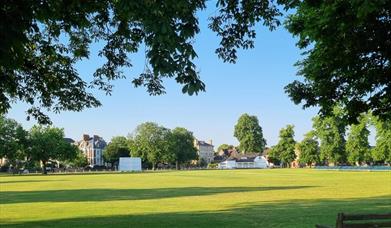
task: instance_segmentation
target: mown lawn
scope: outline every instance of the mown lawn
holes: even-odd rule
[[[316,223],[334,225],[337,212],[364,213],[391,212],[391,172],[358,172],[322,171],[303,169],[275,169],[273,170],[234,170],[188,171],[127,174],[64,175],[32,176],[0,176],[0,227],[170,227],[314,227]]]

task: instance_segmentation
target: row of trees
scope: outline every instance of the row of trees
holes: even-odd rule
[[[127,138],[122,136],[114,137],[103,152],[104,159],[114,165],[121,156],[128,156],[141,157],[142,161],[145,165],[149,166],[154,170],[159,163],[174,164],[178,170],[182,165],[191,161],[197,159],[197,151],[193,144],[194,138],[193,133],[184,128],[178,127],[172,130],[151,122],[147,122],[138,126],[134,132]]]
[[[297,160],[300,165],[306,165],[310,166],[316,164],[330,165],[345,164],[355,165],[372,164],[380,164],[391,163],[391,121],[382,120],[371,114],[364,114],[360,116],[356,124],[349,125],[345,118],[346,112],[343,108],[338,106],[334,107],[332,116],[317,116],[313,118],[313,129],[305,135],[304,139],[300,142],[295,141],[294,125],[288,125],[279,132],[279,142],[274,146],[269,154],[269,160],[275,164],[279,164],[283,166],[289,166],[293,161]],[[235,126],[234,135],[240,143],[238,147],[234,147],[233,145],[223,144],[218,147],[218,151],[236,148],[243,153],[250,152],[262,152],[266,146],[266,141],[263,137],[262,129],[256,116],[252,116],[247,114],[242,114]],[[371,147],[368,140],[371,126],[376,128],[376,146]]]
[[[77,147],[64,139],[64,133],[63,129],[54,127],[34,126],[28,131],[24,130],[22,126],[14,120],[0,116],[0,158],[6,158],[8,163],[16,170],[20,168],[31,168],[32,164],[40,163],[44,175],[47,171],[46,167],[49,161],[59,161],[63,164],[74,167],[84,167],[88,165],[87,159]],[[185,163],[197,159],[197,151],[193,144],[194,138],[193,133],[184,128],[178,127],[172,130],[158,125],[155,123],[147,122],[138,126],[134,132],[127,138],[122,136],[114,137],[104,150],[103,155],[104,161],[111,164],[113,168],[118,163],[119,157],[126,157],[131,156],[140,157],[145,165],[148,165],[155,169],[157,164],[162,163],[171,164],[175,164],[177,169]]]
[[[389,121],[382,121],[370,114],[361,116],[357,124],[347,126],[341,117],[341,109],[335,108],[333,116],[322,117],[318,116],[313,119],[313,130],[307,133],[301,142],[296,143],[294,139],[294,128],[291,124],[285,128],[281,129],[278,144],[273,147],[269,155],[269,159],[275,163],[279,163],[283,166],[289,166],[291,162],[295,160],[297,155],[299,155],[298,162],[302,165],[308,165],[319,164],[330,165],[347,164],[354,165],[391,163],[391,125]],[[376,146],[371,148],[368,138],[370,134],[369,127],[374,125],[376,129]]]
[[[391,163],[391,122],[383,121],[369,114],[360,116],[358,123],[348,126],[342,117],[343,110],[337,107],[334,111],[334,115],[324,117],[316,116],[313,120],[313,130],[307,133],[301,142],[295,142],[294,137],[294,126],[290,125],[280,130],[280,141],[274,146],[269,154],[269,160],[276,164],[288,166],[299,156],[298,162],[303,165],[324,164],[349,164],[354,165]],[[103,155],[105,162],[110,163],[113,167],[118,163],[119,157],[131,156],[140,157],[145,165],[155,169],[158,163],[162,163],[170,165],[174,164],[178,170],[184,164],[197,159],[197,152],[193,145],[194,137],[192,133],[186,129],[178,127],[172,130],[151,122],[147,122],[138,126],[134,132],[126,138],[122,136],[114,137],[105,149]],[[83,167],[87,165],[87,159],[76,146],[65,141],[63,129],[52,127],[34,126],[28,131],[24,130],[16,121],[0,116],[0,158],[6,158],[11,165],[16,168],[24,166],[25,167],[38,162],[42,164],[44,173],[46,173],[46,166],[49,161],[54,160],[60,161],[74,167]],[[243,152],[262,152],[265,147],[266,141],[263,137],[262,129],[256,116],[251,116],[247,114],[243,114],[236,125],[234,134],[240,142],[238,149]],[[368,140],[370,132],[367,128],[371,125],[376,126],[376,147],[370,147]],[[217,150],[234,148],[233,146],[224,144]]]
[[[52,127],[34,126],[28,131],[24,130],[22,126],[14,120],[0,116],[0,158],[6,158],[8,163],[16,170],[23,167],[28,168],[35,165],[33,163],[41,163],[43,172],[45,175],[47,171],[46,167],[48,162],[52,160],[59,160],[76,165],[86,165],[87,160],[81,153],[76,146],[71,144],[64,140],[64,133],[63,129]]]

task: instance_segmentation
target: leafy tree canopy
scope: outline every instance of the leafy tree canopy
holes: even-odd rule
[[[15,166],[18,159],[22,159],[26,156],[27,142],[27,132],[23,129],[21,125],[14,120],[3,117],[5,116],[0,116],[0,158],[6,157],[11,164]]]
[[[308,166],[310,166],[319,162],[319,144],[315,137],[314,133],[312,131],[308,133],[307,133],[304,138],[298,145],[298,149],[300,152],[299,159],[299,163],[304,164]]]
[[[152,169],[155,169],[156,164],[160,162],[169,162],[173,160],[174,155],[170,149],[170,145],[169,140],[171,137],[171,133],[169,129],[163,127],[151,122],[147,122],[139,125],[136,129],[134,133],[131,137],[132,141],[131,146],[131,155],[136,157],[140,157],[145,162],[150,162],[152,165]]]
[[[359,164],[364,163],[369,163],[371,160],[370,151],[370,147],[368,139],[370,132],[368,129],[368,119],[366,116],[362,116],[360,119],[358,124],[351,125],[349,134],[346,141],[346,145],[347,161],[353,165],[357,163]]]
[[[114,166],[114,163],[118,162],[120,157],[128,157],[130,156],[129,143],[126,137],[120,136],[116,136],[118,137],[113,137],[111,141],[105,148],[103,152],[103,157],[106,162],[111,163],[112,166]]]
[[[176,163],[177,169],[179,169],[179,165],[185,162],[186,162],[197,159],[197,151],[193,144],[194,138],[193,133],[184,128],[178,127],[174,129],[173,129],[171,133],[170,142],[169,142],[171,146],[170,150],[174,153],[174,159]]]
[[[281,161],[282,164],[285,165],[289,166],[292,161],[296,158],[295,149],[295,145],[296,143],[294,139],[294,126],[292,125],[287,125],[287,127],[280,130],[279,138],[279,142],[278,143],[272,150],[272,157],[276,157],[277,160]]]
[[[87,157],[84,155],[82,151],[78,150],[76,156],[68,161],[66,162],[71,165],[70,166],[78,168],[82,168],[87,166],[89,164],[88,161]]]
[[[262,129],[260,125],[256,116],[251,116],[247,114],[240,115],[240,117],[235,127],[234,131],[234,135],[240,143],[239,147],[241,151],[246,152],[262,152],[264,149],[266,144],[266,140],[264,139]]]
[[[76,146],[70,144],[64,140],[64,134],[63,129],[52,127],[44,127],[40,125],[38,126],[33,126],[30,131],[30,142],[29,155],[32,161],[41,161],[43,166],[43,173],[46,174],[46,163],[50,160],[70,160],[74,159],[77,155],[78,150]]]
[[[379,118],[374,118],[374,120],[376,128],[376,145],[372,152],[373,161],[382,163],[387,162],[385,163],[391,164],[391,121],[384,121],[377,119]]]
[[[296,63],[299,68],[298,75],[303,76],[305,81],[295,81],[286,87],[286,91],[296,104],[303,102],[305,107],[320,106],[322,112],[332,116],[334,103],[340,102],[346,111],[343,117],[350,122],[356,123],[360,114],[372,110],[375,115],[383,119],[391,119],[391,41],[391,1],[366,1],[344,0],[342,1],[302,1],[296,5],[296,12],[288,17],[285,25],[291,33],[299,38],[297,46],[305,51],[303,60]]]
[[[333,110],[333,116],[322,117],[318,116],[313,118],[313,127],[316,135],[320,141],[320,158],[321,162],[330,163],[336,164],[345,162],[346,158],[345,147],[345,142],[346,122],[342,119],[343,113],[340,107],[336,106]]]
[[[122,70],[132,66],[129,54],[145,50],[145,69],[131,82],[136,86],[145,86],[152,96],[164,93],[163,78],[173,78],[183,86],[182,92],[192,95],[205,90],[205,85],[200,79],[194,60],[198,56],[193,46],[194,37],[200,30],[196,13],[206,8],[206,0],[127,1],[123,0],[66,1],[48,0],[36,1],[24,0],[4,0],[0,9],[0,101],[0,113],[6,113],[15,99],[31,105],[27,113],[42,123],[50,122],[44,110],[59,112],[64,110],[79,111],[87,107],[95,107],[102,104],[90,92],[89,87],[100,89],[108,94],[112,92],[111,80],[127,77]],[[209,28],[220,37],[220,43],[216,50],[217,55],[225,62],[236,63],[238,48],[253,48],[257,25],[261,24],[272,30],[279,26],[284,12],[293,12],[284,23],[291,33],[299,38],[298,47],[304,50],[304,60],[299,62],[299,75],[304,76],[304,81],[295,81],[286,87],[286,91],[295,103],[304,102],[304,107],[319,106],[324,114],[331,115],[333,103],[340,101],[346,110],[345,117],[352,121],[362,112],[371,109],[376,116],[391,119],[390,77],[391,1],[355,1],[351,0],[337,1],[259,0],[243,1],[217,0],[215,13],[210,17]],[[97,53],[106,62],[96,68],[91,81],[84,81],[75,66],[79,61],[91,57],[90,45],[98,42],[102,47]]]

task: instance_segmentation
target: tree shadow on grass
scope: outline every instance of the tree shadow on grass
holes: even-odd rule
[[[208,211],[157,213],[151,214],[134,215],[130,214],[108,216],[72,218],[18,223],[18,224],[7,221],[2,221],[1,227],[105,227],[184,227],[188,228],[195,227],[282,227],[313,227],[317,224],[334,226],[337,212],[356,213],[383,213],[390,212],[391,208],[391,195],[381,197],[346,199],[321,199],[269,202],[237,205],[228,210]]]
[[[174,188],[162,188],[140,189],[80,189],[58,190],[32,191],[0,191],[0,201],[2,204],[21,203],[44,202],[73,202],[96,201],[130,200],[139,200],[156,199],[177,197],[196,196],[202,196],[223,193],[233,193],[248,192],[263,191],[288,190],[308,188],[314,186],[273,186],[269,187],[196,187]]]

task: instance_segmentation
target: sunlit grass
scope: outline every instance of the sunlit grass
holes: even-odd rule
[[[26,176],[0,176],[0,227],[107,227],[210,227],[312,227],[316,224],[334,224],[337,212],[373,213],[391,211],[391,172],[353,172],[321,171],[305,169],[276,169],[272,170],[223,170],[117,174]]]

